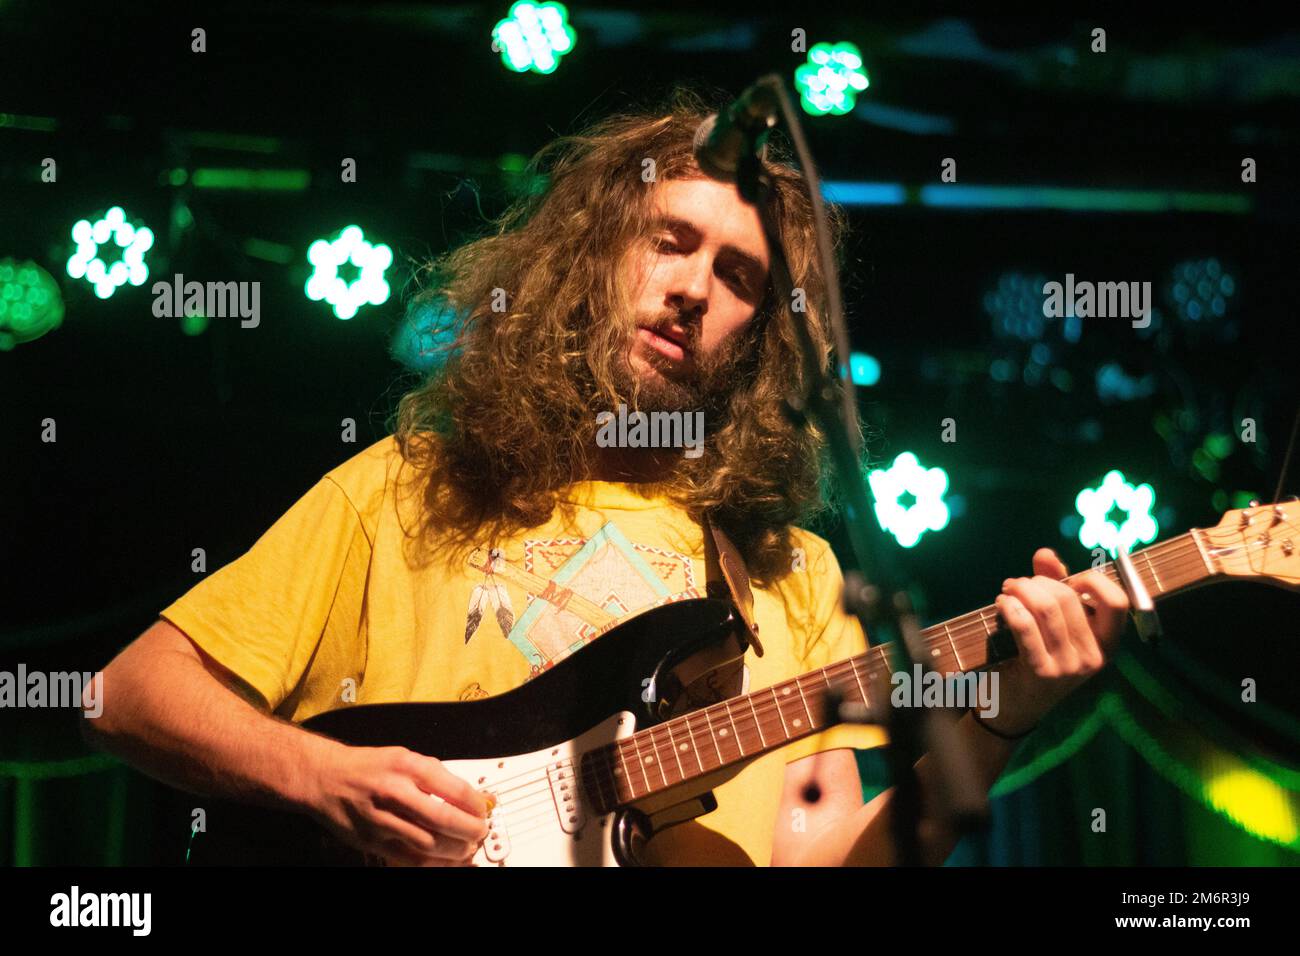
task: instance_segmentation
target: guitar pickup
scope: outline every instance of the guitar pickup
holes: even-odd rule
[[[489,861],[495,863],[502,863],[510,852],[510,844],[508,834],[499,813],[500,804],[498,800],[487,818],[489,825],[489,832],[483,843],[484,853]]]
[[[580,783],[574,765],[569,761],[549,765],[547,772],[552,795],[562,831],[571,834],[581,830],[585,823],[585,812]]]

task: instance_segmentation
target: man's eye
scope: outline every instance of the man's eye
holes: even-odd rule
[[[679,251],[678,247],[670,240],[665,238],[658,238],[654,240],[656,248],[663,251]]]

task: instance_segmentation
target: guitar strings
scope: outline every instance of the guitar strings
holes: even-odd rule
[[[603,806],[604,794],[601,787],[593,785],[592,777],[597,775],[592,758],[604,752],[606,758],[614,748],[620,748],[619,756],[626,762],[625,744],[631,741],[636,750],[642,783],[648,793],[651,787],[651,773],[645,766],[638,739],[644,735],[660,766],[660,775],[665,787],[684,782],[694,776],[708,772],[700,759],[697,746],[695,759],[698,770],[687,774],[674,746],[674,756],[678,763],[677,780],[670,783],[659,754],[659,746],[673,746],[672,729],[667,725],[680,721],[695,745],[689,720],[709,710],[726,706],[728,720],[735,727],[735,716],[729,710],[733,698],[657,725],[578,756],[578,768],[573,768],[573,757],[566,758],[560,766],[577,771],[570,779],[577,786],[579,775],[584,790],[596,792]],[[526,835],[533,831],[532,821],[552,818],[556,812],[546,768],[534,768],[533,772],[524,772],[512,778],[505,778],[502,782],[522,781],[508,788],[490,788],[490,792],[498,795],[500,812],[496,817],[500,822],[515,821],[506,829],[507,839]],[[987,606],[963,616],[964,623],[940,625],[925,630],[932,635],[926,642],[945,641],[962,644],[968,651],[986,646],[989,625],[998,621],[996,606]],[[1162,544],[1159,556],[1162,571],[1169,576],[1206,563],[1200,547],[1189,533]],[[872,651],[884,651],[878,646],[858,657],[834,663],[821,669],[828,684],[834,680],[827,672],[851,667],[854,677],[860,685],[862,676],[858,671],[859,662],[868,666],[867,677],[872,678],[877,674],[876,663],[888,665],[882,654],[873,655]],[[774,710],[784,729],[784,721],[777,698],[759,703],[753,699],[758,692],[747,696],[755,726],[762,741],[766,740],[763,717],[771,718]],[[628,780],[628,788],[635,800],[635,783],[627,772],[622,779]],[[1108,565],[1100,570],[1113,578],[1118,576],[1113,566]],[[538,784],[542,785],[527,792],[516,792],[513,797],[502,798],[502,794],[523,790]],[[823,697],[825,690],[811,689],[814,697]],[[534,808],[542,809],[543,813],[522,817]],[[617,791],[617,776],[611,778],[615,786],[615,799],[620,800]],[[813,723],[813,734],[826,728]],[[659,730],[667,734],[668,741],[663,741]],[[865,660],[879,655],[879,662]],[[1259,542],[1251,542],[1246,547],[1258,546]],[[960,652],[953,647],[955,656],[960,658]],[[744,756],[742,751],[736,759]],[[542,798],[530,801],[534,797]]]
[[[644,765],[644,758],[637,740],[644,732],[656,760],[660,760],[660,777],[666,787],[685,781],[695,774],[687,774],[681,763],[681,758],[676,756],[678,750],[674,745],[674,756],[678,763],[677,780],[670,783],[668,779],[669,774],[664,771],[659,753],[660,746],[673,746],[671,727],[666,726],[672,722],[666,722],[612,744],[603,747],[613,747],[631,741],[636,749],[639,759],[638,764],[641,768],[640,774],[643,784],[649,793],[651,773]],[[553,803],[550,797],[550,780],[542,780],[543,775],[537,775],[524,773],[519,778],[531,778],[528,782],[504,789],[492,789],[498,795],[521,789],[531,783],[544,783],[543,788],[527,793],[518,793],[513,797],[501,800],[502,804],[512,804],[509,814],[501,814],[505,816],[517,816],[521,811],[525,811],[534,805],[542,805],[548,807],[548,814],[553,808]],[[951,624],[944,628],[943,638],[951,637],[953,642],[959,641],[970,650],[970,636],[967,632],[972,629],[982,632],[975,637],[981,646],[988,638],[987,630],[990,620],[996,622],[997,616],[996,607],[990,606],[966,616],[967,623],[958,625],[955,629]],[[778,719],[783,720],[777,699],[757,705],[750,694],[749,701],[755,726],[760,736],[760,740],[765,741],[767,736],[763,731],[763,716],[770,718],[775,710]],[[602,748],[580,756],[579,773],[585,786],[590,788],[592,783],[593,766],[587,758],[594,755]],[[1195,558],[1200,560],[1200,551],[1195,542],[1186,535],[1165,544],[1177,543],[1183,551],[1189,550],[1186,546],[1191,545],[1190,550],[1196,550]],[[860,682],[861,675],[857,671],[858,660],[838,662],[822,669],[824,673],[832,668],[843,669],[842,665],[851,663],[854,671],[854,677]],[[1173,549],[1168,549],[1161,562],[1167,574],[1177,569],[1168,559],[1173,553]],[[537,804],[525,804],[520,802],[538,794],[546,797]],[[697,747],[696,754],[697,774],[707,772],[699,758]],[[629,788],[635,798],[635,783],[629,774],[623,778],[629,780]],[[570,770],[574,769],[572,765],[572,758],[567,758],[564,763]],[[734,725],[735,717],[727,706],[729,721]],[[669,738],[666,742],[662,740],[663,734],[656,733],[662,729]],[[936,638],[940,636],[940,631],[936,629],[926,629],[933,632]],[[869,664],[868,676],[874,676],[875,672]],[[700,712],[695,711],[685,717],[699,716]],[[690,724],[684,721],[686,731],[690,733]],[[824,692],[813,689],[813,694],[819,696]],[[599,792],[600,788],[595,788],[602,799],[604,794]],[[960,652],[954,649],[956,657],[960,657]],[[1108,567],[1102,571],[1111,572],[1112,568]],[[1178,560],[1180,565],[1186,565],[1185,561]],[[974,615],[978,616],[976,620],[969,620]],[[771,728],[772,722],[769,718],[767,722]],[[742,751],[736,758],[744,756]],[[627,754],[623,753],[619,755],[625,758]],[[813,728],[821,729],[814,723]],[[509,782],[512,778],[506,778],[505,782]],[[745,720],[743,712],[740,719]],[[683,720],[683,718],[676,718],[673,720]],[[1179,555],[1180,560],[1185,555]],[[992,614],[991,620],[987,615]],[[732,699],[729,699],[726,704],[730,703]],[[576,775],[572,779],[576,782]],[[693,734],[690,734],[693,743]],[[1190,553],[1187,557],[1193,557]],[[887,663],[882,659],[881,663]]]
[[[548,784],[539,791],[535,791],[525,796],[539,795],[542,799],[522,805],[518,799],[510,814],[514,821],[506,832],[508,840],[516,837],[527,838],[538,833],[541,828],[554,833],[553,820],[556,812]],[[1170,575],[1187,570],[1192,566],[1205,563],[1200,550],[1194,542],[1190,542],[1196,551],[1195,555],[1181,554],[1174,558],[1174,549],[1169,549],[1162,557],[1161,566],[1166,575]],[[854,671],[855,678],[861,678],[857,671],[859,662],[865,663],[872,674],[872,663],[862,659],[868,654],[861,657],[830,665],[822,671],[834,668],[842,670],[844,664],[849,664]],[[660,764],[660,775],[666,786],[674,785],[688,779],[690,775],[686,774],[678,757],[678,780],[670,783]],[[970,625],[982,629],[989,621],[985,614],[991,611],[996,621],[996,607],[990,607],[974,613],[979,615],[979,622],[971,621]],[[752,710],[760,710],[770,718],[772,710],[778,710],[778,718],[780,714],[776,700],[755,707],[751,695],[750,702]],[[657,725],[649,730],[650,743],[657,759],[659,741],[655,740],[654,731],[659,729],[664,725]],[[763,723],[760,715],[755,712],[755,725],[760,735],[760,740],[764,740]],[[970,649],[970,634],[963,634],[958,638],[954,633],[954,640],[959,640]],[[650,784],[650,772],[642,767],[642,779],[648,788]],[[975,636],[977,641],[982,647],[987,640],[988,633]],[[697,750],[696,762],[700,773],[708,772],[699,759]],[[1102,569],[1105,573],[1112,574],[1114,569],[1109,567]],[[541,811],[527,816],[522,815],[533,809]],[[821,695],[823,691],[813,690],[814,695]],[[934,628],[933,633],[937,638],[939,631]],[[520,799],[524,799],[525,795],[520,794]],[[951,624],[947,630],[952,631]],[[1249,547],[1257,546],[1251,543]]]
[[[677,753],[680,748],[676,746],[671,729],[666,723],[648,729],[647,737],[650,747],[654,752],[654,758],[660,761],[660,777],[665,787],[680,783],[697,774],[707,772],[709,768],[705,768],[698,755],[698,747],[696,747],[696,764],[699,769],[692,773],[687,773]],[[951,625],[947,626],[944,638],[951,636],[954,643],[959,641],[970,650],[970,635],[963,632],[971,628],[986,632],[976,636],[981,646],[988,639],[987,630],[990,623],[996,622],[997,616],[995,607],[988,607],[978,612],[972,612],[978,616],[978,620],[972,620],[965,624],[960,624],[955,628]],[[756,705],[751,694],[749,701],[753,713],[755,728],[760,736],[760,740],[765,742],[767,736],[764,732],[764,716],[770,718],[766,721],[769,729],[773,729],[773,723],[770,719],[774,711],[783,724],[784,730],[784,722],[777,700]],[[673,749],[674,757],[678,763],[677,781],[668,781],[669,774],[663,770],[662,759],[659,754],[659,746],[669,746]],[[650,792],[652,772],[645,766],[645,761],[636,739],[630,737],[618,742],[619,744],[631,741],[637,751],[640,774],[643,786]],[[502,803],[510,802],[514,804],[511,812],[515,813],[528,808],[530,804],[520,804],[521,800],[538,792],[534,791],[527,794],[518,794]],[[582,760],[579,772],[585,785],[591,790],[592,776],[591,767],[587,760]],[[547,798],[540,802],[548,806],[551,804],[550,795],[550,787],[549,783],[539,792]],[[629,774],[623,778],[629,780],[629,788],[635,798],[635,782]],[[1176,569],[1170,561],[1164,559],[1163,563],[1167,574]],[[685,728],[694,746],[694,737],[689,722],[685,722]],[[1178,545],[1190,545],[1195,548],[1195,541],[1178,541]],[[854,667],[854,677],[860,681],[862,675],[857,672],[857,666],[855,662]],[[734,724],[734,716],[728,707],[728,721]],[[656,733],[663,729],[668,737],[668,741],[662,740],[663,734]],[[518,789],[527,784],[522,784],[517,787],[495,792],[504,793],[512,789]],[[565,763],[572,769],[572,758],[568,758]],[[824,670],[841,665],[847,662],[838,662]],[[955,656],[960,658],[960,651],[954,647]],[[934,636],[939,638],[940,632],[934,628]],[[873,677],[876,672],[869,669],[868,675]],[[1172,553],[1172,549],[1165,555],[1166,559]],[[814,694],[820,695],[821,691],[813,690]],[[537,777],[532,782],[542,782]],[[744,756],[743,751],[736,758]],[[693,717],[700,712],[692,712]],[[1196,549],[1198,558],[1201,553]],[[740,718],[745,719],[743,712]],[[813,727],[818,727],[814,722]],[[603,798],[603,793],[598,794]]]

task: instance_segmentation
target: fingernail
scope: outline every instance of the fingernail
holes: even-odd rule
[[[1002,590],[1007,591],[1012,583],[1012,579],[1005,579],[1002,585]]]
[[[496,807],[497,803],[495,796],[489,793],[483,794],[487,802],[487,815],[490,815]]]

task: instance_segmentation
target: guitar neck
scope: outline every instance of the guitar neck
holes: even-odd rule
[[[824,711],[827,692],[834,688],[845,701],[871,706],[868,688],[887,686],[892,666],[885,646],[876,646],[859,656],[841,661],[759,691],[729,699],[655,725],[586,755],[583,772],[590,790],[609,808],[624,805],[727,767],[742,763],[822,730],[834,723]],[[1002,628],[996,606],[990,605],[921,631],[928,668],[946,674],[976,671],[1014,654],[1014,643]],[[1153,600],[1204,582],[1220,573],[1214,548],[1207,548],[1199,530],[1194,530],[1132,554],[1133,564]],[[1118,572],[1112,562],[1096,569],[1118,582]]]

